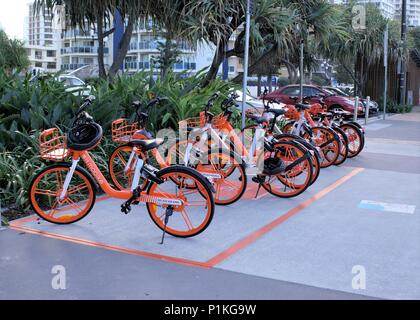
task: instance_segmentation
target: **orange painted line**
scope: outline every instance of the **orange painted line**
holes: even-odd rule
[[[12,226],[18,227],[23,225],[24,224],[36,221],[39,217],[35,214],[36,215],[33,215],[26,217],[9,222],[9,225]],[[100,202],[105,200],[110,199],[110,197],[106,195],[104,196],[102,196],[96,199],[96,202]]]
[[[364,170],[363,168],[356,168],[346,175],[333,183],[316,194],[314,196],[295,207],[290,210],[283,215],[246,237],[236,243],[224,251],[207,261],[207,263],[211,268],[222,262],[239,251],[253,243],[260,238],[272,230],[292,217],[318,200],[322,198],[335,189],[350,179]]]
[[[169,256],[157,254],[139,250],[126,248],[102,243],[59,234],[34,229],[15,225],[10,225],[10,229],[27,233],[44,236],[44,237],[56,239],[83,245],[93,247],[105,249],[122,253],[149,258],[156,260],[164,261],[189,266],[203,268],[211,268],[206,262],[201,262],[192,260]]]
[[[32,216],[24,218],[11,222],[9,228],[14,230],[70,242],[83,245],[105,249],[122,253],[149,258],[162,261],[179,264],[187,266],[207,269],[212,268],[247,246],[248,246],[273,229],[326,195],[350,179],[364,170],[363,168],[356,168],[349,173],[304,202],[295,207],[280,217],[248,236],[244,238],[224,251],[205,262],[203,262],[175,257],[151,253],[139,250],[126,248],[92,241],[64,235],[43,231],[22,226],[23,224],[35,221],[38,216]],[[98,199],[100,201],[110,198],[105,196]]]

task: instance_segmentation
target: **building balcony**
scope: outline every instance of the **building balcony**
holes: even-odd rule
[[[124,64],[126,70],[146,70],[150,69],[150,62],[137,62],[133,61],[135,62],[126,62],[125,65]]]
[[[76,70],[85,66],[89,64],[62,64],[61,67],[62,70]]]
[[[62,55],[71,54],[81,54],[79,53],[86,54],[97,54],[98,52],[98,48],[96,47],[67,47],[61,49],[61,53]],[[104,54],[109,54],[109,48],[104,48]]]

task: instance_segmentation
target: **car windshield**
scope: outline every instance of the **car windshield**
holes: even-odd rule
[[[348,97],[349,95],[340,89],[338,88],[334,88],[334,91],[338,94],[342,96],[344,96]]]
[[[323,91],[327,94],[332,96],[337,95],[337,92],[334,91],[329,89],[323,88]]]

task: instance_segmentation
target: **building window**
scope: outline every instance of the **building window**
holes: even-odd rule
[[[47,53],[47,57],[56,57],[56,52],[53,50],[48,50]]]
[[[233,66],[229,66],[229,71],[230,73],[234,73],[235,71],[235,67]]]
[[[56,63],[51,62],[47,64],[47,69],[56,69]]]
[[[36,62],[35,65],[35,67],[40,68],[42,68],[42,62]]]
[[[35,59],[42,59],[42,51],[35,51]]]

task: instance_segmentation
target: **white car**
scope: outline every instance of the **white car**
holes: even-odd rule
[[[252,107],[251,106],[260,111],[263,111],[264,107],[264,104],[262,99],[256,98],[248,94],[246,96],[246,106],[245,110],[246,110]],[[285,107],[285,104],[281,103],[274,103],[270,105],[271,108],[276,109],[281,109]],[[242,106],[243,96],[242,91],[238,90],[237,89],[236,94],[240,96],[237,100],[239,106]]]
[[[74,76],[70,75],[60,75],[57,80],[63,83],[65,87],[66,92],[69,92],[77,96],[90,96],[92,92],[92,87],[80,79]]]
[[[55,76],[55,80],[64,83],[65,91],[71,93],[76,96],[80,96],[85,97],[92,95],[92,86],[88,85],[82,80],[72,75],[60,75],[56,77]],[[29,80],[32,84],[36,81],[49,76],[49,75],[44,73],[38,72]]]

